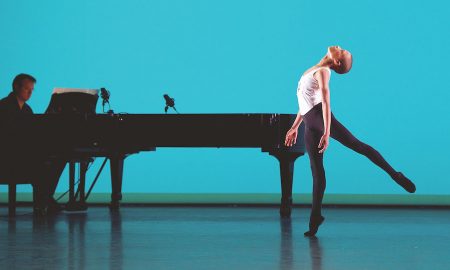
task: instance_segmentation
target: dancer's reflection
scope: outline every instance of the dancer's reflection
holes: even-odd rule
[[[314,270],[321,270],[322,268],[322,255],[323,255],[319,240],[320,239],[315,236],[311,236],[313,237],[309,237],[309,243],[310,253],[312,268]]]

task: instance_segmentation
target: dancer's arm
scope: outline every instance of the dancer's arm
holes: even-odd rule
[[[320,91],[322,92],[322,107],[324,127],[324,132],[319,144],[317,148],[322,148],[318,153],[323,153],[328,146],[329,136],[330,136],[331,116],[330,96],[329,89],[329,83],[330,75],[328,71],[324,69],[319,69],[316,73]]]
[[[297,130],[303,120],[302,116],[301,115],[299,110],[297,114],[297,115],[291,128],[292,129],[293,129]]]
[[[285,141],[285,145],[287,146],[291,146],[295,144],[298,133],[298,128],[303,120],[303,119],[300,113],[300,110],[299,110],[292,126],[288,131],[286,135]]]

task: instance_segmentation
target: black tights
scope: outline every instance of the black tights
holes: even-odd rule
[[[325,171],[323,165],[323,153],[319,153],[319,149],[318,146],[324,130],[324,126],[322,110],[322,102],[316,105],[302,117],[305,124],[305,132],[304,136],[305,144],[309,157],[313,180],[313,199],[312,204],[311,217],[321,215],[322,200],[326,186],[326,182]],[[381,155],[379,152],[369,145],[364,143],[359,140],[337,120],[331,111],[330,137],[338,141],[345,146],[360,154],[364,155],[368,158],[375,164],[388,173],[392,178],[395,176],[396,172]]]

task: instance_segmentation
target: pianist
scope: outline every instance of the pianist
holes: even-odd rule
[[[0,143],[1,150],[0,159],[0,174],[3,177],[10,177],[14,179],[27,178],[32,180],[36,196],[34,204],[34,211],[39,214],[52,213],[59,211],[61,208],[53,197],[56,187],[65,164],[52,162],[39,155],[39,153],[33,153],[27,152],[26,141],[21,145],[12,145],[8,144],[8,137],[2,136],[2,140]],[[14,132],[10,133],[6,132],[12,127],[11,123],[18,120],[18,116],[34,114],[31,108],[26,102],[30,99],[32,94],[36,80],[33,76],[26,74],[19,74],[14,79],[12,85],[12,92],[6,97],[0,100],[0,122],[2,133],[14,134]]]

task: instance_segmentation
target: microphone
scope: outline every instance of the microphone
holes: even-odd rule
[[[110,96],[110,92],[105,88],[101,88],[100,91],[102,93],[100,93],[102,100],[103,113],[104,111],[105,113],[105,106],[107,103],[109,108],[108,113],[112,113],[113,111],[111,110],[109,100]]]
[[[170,97],[169,96],[168,94],[164,94],[163,96],[166,102],[166,105],[164,111],[165,109],[165,113],[167,113],[168,109],[171,108],[173,108],[178,114],[178,112],[175,107],[175,99]]]

